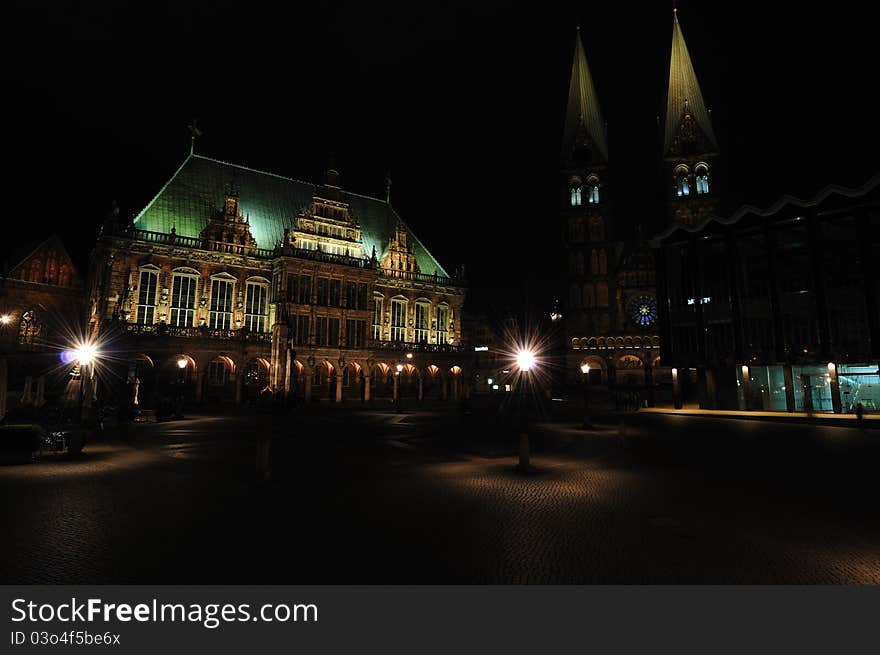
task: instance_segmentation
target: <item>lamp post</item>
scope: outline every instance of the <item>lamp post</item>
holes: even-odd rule
[[[99,354],[95,346],[89,343],[80,343],[71,351],[71,355],[78,365],[80,382],[78,412],[80,422],[84,424],[85,388],[86,382],[91,380],[91,375],[93,371],[94,362]],[[88,369],[90,374],[86,375]]]
[[[400,380],[401,374],[404,368],[402,364],[398,363],[396,366],[396,371],[394,381],[394,389],[395,409],[396,413],[401,413],[400,386]]]
[[[175,409],[175,418],[183,418],[182,409],[184,401],[184,388],[186,381],[186,369],[188,365],[187,359],[181,356],[176,363],[179,371],[178,382],[178,391]]]
[[[589,364],[585,362],[580,367],[582,375],[584,412],[583,415],[583,430],[594,429],[589,417],[589,402],[590,398],[589,391],[589,374],[590,368]]]
[[[519,427],[520,432],[519,441],[519,459],[518,468],[522,473],[531,471],[530,460],[530,442],[526,417],[526,397],[531,380],[530,373],[536,364],[536,358],[532,350],[524,349],[517,352],[516,363],[520,371],[520,376],[518,393]]]

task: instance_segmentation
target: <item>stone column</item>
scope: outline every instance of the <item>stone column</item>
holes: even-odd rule
[[[285,370],[283,384],[284,394],[285,398],[290,396],[292,385],[292,368],[293,364],[291,351],[288,347],[286,350],[285,363]]]
[[[312,377],[313,373],[311,367],[307,368],[309,369],[304,368],[304,401],[307,403],[311,401],[312,389]]]
[[[393,401],[396,402],[399,396],[399,382],[400,374],[395,371],[393,378]]]
[[[681,370],[677,368],[672,368],[673,390],[674,409],[682,409],[682,402],[681,383],[680,378],[681,374]]]
[[[364,389],[364,397],[363,395],[364,402],[370,402],[371,398],[371,375],[364,375],[363,379]]]
[[[342,403],[343,383],[343,373],[342,369],[337,369],[336,378],[335,401],[337,403]]]
[[[740,367],[740,377],[742,393],[742,398],[740,402],[739,410],[747,411],[750,409],[751,389],[751,383],[749,367],[745,365]]]
[[[833,413],[837,414],[842,413],[842,408],[840,388],[838,373],[838,364],[831,362],[828,365]]]
[[[417,397],[418,401],[422,401],[423,399],[423,376],[419,373],[418,380],[418,392]]]
[[[445,402],[448,398],[448,384],[446,374],[441,375],[441,399]]]
[[[792,366],[786,363],[783,367],[783,377],[786,402],[786,408],[787,412],[795,412],[795,406],[794,384]]]
[[[460,380],[461,374],[457,375],[453,375],[452,381],[453,399],[457,401],[460,397]]]

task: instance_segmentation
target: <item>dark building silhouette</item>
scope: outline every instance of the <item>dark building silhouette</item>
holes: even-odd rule
[[[676,223],[656,238],[661,309],[661,352],[664,363],[673,367],[677,405],[690,402],[709,409],[854,412],[859,402],[868,411],[880,409],[880,331],[877,263],[880,259],[880,174],[858,189],[830,186],[806,202],[787,195],[767,210],[746,205],[729,217],[712,216],[698,226]]]

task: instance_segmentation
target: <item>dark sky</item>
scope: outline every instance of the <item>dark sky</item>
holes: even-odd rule
[[[189,148],[187,124],[196,116],[204,134],[196,149],[206,155],[302,179],[320,180],[332,150],[346,189],[381,197],[386,170],[392,171],[394,205],[447,269],[467,263],[476,303],[490,309],[518,303],[530,284],[536,304],[550,303],[549,284],[558,271],[558,158],[576,20],[581,22],[585,46],[608,126],[617,223],[624,234],[639,222],[652,234],[665,226],[657,120],[664,100],[672,22],[671,2],[629,3],[496,2],[376,3],[278,3],[178,0],[144,2],[19,0],[6,15],[5,156],[14,177],[6,220],[27,240],[59,232],[83,270],[99,224],[114,198],[126,213],[137,213],[183,160]],[[827,183],[860,184],[880,168],[877,90],[879,51],[873,23],[855,3],[838,2],[811,9],[808,4],[681,1],[679,16],[722,150],[719,172],[728,208],[746,202],[767,204],[786,191],[809,196]]]

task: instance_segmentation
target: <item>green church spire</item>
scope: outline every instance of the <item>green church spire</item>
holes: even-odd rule
[[[577,30],[563,140],[563,158],[569,158],[576,147],[582,146],[583,136],[589,138],[602,160],[607,161],[608,154],[605,127],[592,78],[588,65],[580,34],[579,26]]]
[[[685,117],[690,114],[705,138],[705,146],[713,152],[718,152],[717,141],[712,126],[709,112],[706,107],[677,16],[677,10],[674,10],[674,15],[667,101],[664,146],[664,156],[669,156],[676,145],[675,142]]]

